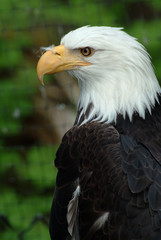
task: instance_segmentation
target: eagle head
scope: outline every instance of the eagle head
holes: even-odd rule
[[[78,108],[81,109],[81,114],[85,114],[90,103],[93,107],[85,120],[85,122],[94,118],[97,120],[108,123],[117,121],[117,115],[122,114],[124,118],[127,115],[131,121],[134,113],[137,112],[141,118],[145,118],[145,113],[147,109],[151,113],[151,109],[154,105],[158,95],[161,92],[160,87],[153,70],[149,56],[145,49],[137,40],[126,33],[119,28],[96,26],[84,26],[68,33],[62,38],[59,46],[54,46],[48,47],[46,52],[41,57],[37,66],[37,72],[39,80],[43,83],[43,76],[46,74],[50,74],[66,70],[73,76],[78,79],[80,90],[80,94],[78,102]]]

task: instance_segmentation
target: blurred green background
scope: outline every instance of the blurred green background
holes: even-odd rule
[[[55,76],[48,76],[45,87],[40,86],[36,74],[36,64],[41,54],[40,47],[59,43],[61,37],[70,30],[85,25],[103,25],[119,27],[124,27],[125,31],[137,38],[145,46],[152,57],[152,61],[158,79],[161,80],[161,59],[160,55],[161,47],[161,0],[150,1],[124,0],[51,0],[1,0],[0,7],[0,119],[0,187],[1,191],[0,200],[0,240],[25,240],[32,239],[36,240],[49,239],[48,226],[49,213],[55,184],[56,170],[53,165],[56,150],[63,134],[73,123],[76,110],[76,101],[78,94],[78,88],[75,80],[70,80],[66,74],[62,73]]]

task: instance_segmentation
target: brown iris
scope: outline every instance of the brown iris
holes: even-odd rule
[[[89,47],[84,47],[86,48],[81,48],[80,51],[83,56],[87,57],[91,55],[92,55],[93,51],[94,50]]]

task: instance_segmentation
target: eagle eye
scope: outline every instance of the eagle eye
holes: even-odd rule
[[[86,48],[82,48],[81,47],[80,52],[83,56],[88,57],[92,55],[93,53],[93,49],[92,49],[89,47],[84,47]]]

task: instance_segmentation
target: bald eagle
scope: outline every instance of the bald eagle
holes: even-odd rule
[[[77,78],[80,89],[80,95],[78,101],[78,110],[74,125],[64,136],[56,155],[55,164],[58,169],[55,192],[51,210],[50,225],[51,240],[67,240],[71,239],[80,240],[96,240],[161,240],[161,105],[161,90],[152,67],[150,58],[144,47],[134,38],[125,33],[121,28],[84,26],[68,33],[62,38],[59,46],[50,46],[41,57],[37,66],[38,79],[43,83],[43,76],[66,70],[73,76]]]

